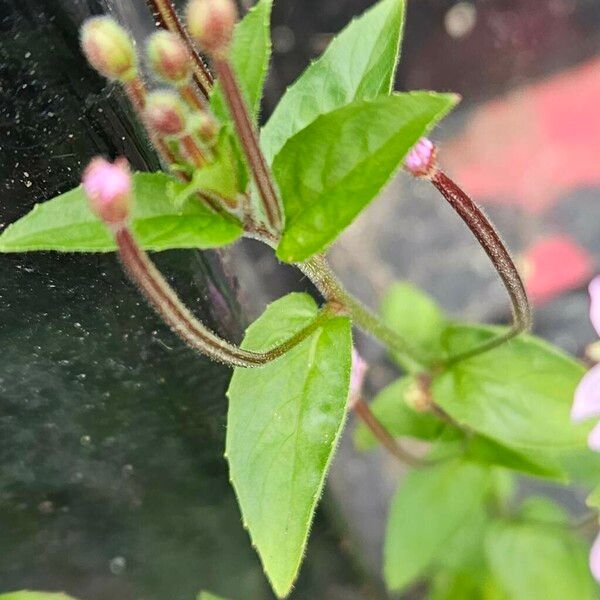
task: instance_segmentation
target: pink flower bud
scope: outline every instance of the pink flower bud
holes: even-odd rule
[[[165,30],[154,33],[150,38],[147,45],[147,53],[150,65],[155,73],[165,81],[177,85],[185,84],[191,77],[193,66],[189,51],[184,42],[175,34]]]
[[[350,383],[348,403],[349,407],[352,408],[360,401],[364,382],[368,368],[367,364],[354,347],[352,349],[352,361],[350,379]]]
[[[435,166],[435,158],[436,150],[434,145],[429,139],[422,137],[409,152],[405,158],[404,165],[406,170],[416,177],[426,177],[432,172]]]
[[[112,80],[126,81],[134,77],[136,73],[136,58],[133,43],[126,30],[110,17],[101,16],[87,19],[81,29],[81,47],[89,63],[102,75]]]
[[[180,136],[185,132],[187,120],[187,109],[179,97],[175,92],[166,90],[151,92],[147,98],[146,106],[144,110],[144,117],[149,127],[158,134],[164,136]]]
[[[103,221],[109,225],[122,225],[129,216],[132,192],[132,180],[128,162],[123,158],[117,159],[114,164],[100,157],[96,157],[90,163],[83,174],[82,181],[83,190],[88,200],[91,210]]]
[[[211,54],[222,54],[226,52],[231,41],[235,24],[238,16],[234,0],[190,0],[187,9],[187,23],[190,34],[201,46],[205,51]]]

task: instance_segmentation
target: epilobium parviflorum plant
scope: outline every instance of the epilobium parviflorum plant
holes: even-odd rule
[[[600,458],[586,446],[593,423],[571,421],[570,408],[585,366],[528,333],[532,313],[522,281],[502,240],[481,210],[436,164],[436,147],[426,136],[459,100],[455,95],[425,91],[398,93],[392,90],[404,23],[405,0],[382,0],[343,30],[285,93],[263,129],[256,125],[270,54],[270,0],[260,0],[240,22],[232,0],[190,0],[182,21],[168,0],[148,0],[159,27],[139,53],[126,29],[107,16],[93,17],[81,29],[81,48],[94,69],[123,87],[163,162],[165,173],[131,173],[126,158],[95,158],[83,173],[81,186],[39,206],[0,235],[0,251],[117,252],[124,270],[159,316],[193,349],[232,367],[225,454],[244,523],[277,597],[289,595],[299,571],[316,505],[349,410],[360,418],[354,441],[364,451],[378,444],[412,467],[392,502],[384,547],[384,578],[391,591],[402,591],[418,580],[427,580],[430,599],[587,600],[597,593],[586,558],[600,503],[600,491],[589,496],[590,514],[575,520],[547,498],[535,497],[521,501],[515,491],[515,474],[593,488],[600,477]],[[396,283],[384,298],[379,316],[369,311],[346,291],[326,261],[325,251],[399,170],[430,182],[457,213],[485,251],[506,287],[513,309],[513,326],[504,328],[452,321],[429,297],[407,283]],[[320,306],[306,294],[291,294],[272,303],[248,330],[240,348],[216,335],[186,307],[147,254],[175,248],[211,249],[235,243],[243,235],[269,245],[280,260],[294,265],[313,282],[323,298]],[[353,349],[352,328],[362,329],[386,347],[403,375],[367,405],[360,393],[367,366]],[[572,417],[579,420],[600,412],[594,369],[579,389]],[[427,455],[415,457],[401,443],[404,436],[429,442]],[[164,86],[150,90],[137,65],[144,60]],[[600,578],[600,551],[591,553],[592,572]],[[598,434],[593,434],[589,445],[598,450]],[[597,306],[593,323],[600,328]]]

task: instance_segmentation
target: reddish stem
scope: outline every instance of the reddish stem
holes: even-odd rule
[[[319,313],[312,322],[293,336],[279,345],[265,352],[255,352],[244,350],[222,339],[196,319],[184,305],[142,248],[138,245],[127,226],[121,226],[113,232],[120,256],[126,272],[158,314],[188,346],[214,359],[233,366],[244,367],[257,367],[277,359],[309,336],[328,319],[333,315],[327,307]]]
[[[282,224],[282,216],[279,201],[268,166],[260,147],[257,133],[252,123],[233,70],[227,58],[222,56],[214,56],[214,65],[230,112],[235,124],[237,134],[241,143],[263,204],[268,223],[275,232],[280,232]]]
[[[176,34],[186,43],[194,62],[194,77],[195,81],[205,98],[208,99],[214,83],[214,79],[210,71],[205,63],[196,50],[193,42],[179,18],[171,0],[146,0],[149,7],[154,17],[161,28],[166,29]]]
[[[352,408],[357,415],[365,424],[385,449],[392,455],[402,462],[414,467],[421,467],[425,465],[425,462],[403,449],[385,427],[373,413],[368,405],[363,401],[359,399],[353,403]]]

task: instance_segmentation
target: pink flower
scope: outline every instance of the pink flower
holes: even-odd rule
[[[600,363],[591,369],[583,378],[577,388],[571,412],[571,416],[572,420],[577,422],[585,420],[591,417],[600,417]],[[589,291],[591,300],[590,315],[591,322],[600,337],[600,275],[592,280],[589,286]],[[588,440],[589,447],[596,452],[600,452],[600,423],[595,426],[590,434]]]
[[[83,190],[88,199],[91,210],[103,221],[109,225],[121,225],[126,221],[129,215],[132,191],[132,181],[128,162],[121,157],[113,164],[100,157],[96,157],[90,163],[83,174],[82,181]]]
[[[348,402],[349,407],[353,408],[356,403],[361,399],[362,390],[364,381],[368,367],[367,363],[366,363],[353,346],[352,353],[352,363],[350,379],[350,386]]]
[[[404,168],[416,177],[426,177],[433,171],[435,164],[435,159],[436,149],[433,143],[428,139],[423,137],[414,145],[405,158],[404,163]]]

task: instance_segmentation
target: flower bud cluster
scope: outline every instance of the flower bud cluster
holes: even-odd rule
[[[169,164],[178,166],[177,171],[191,178],[194,170],[209,164],[216,157],[214,143],[219,130],[219,124],[209,111],[206,103],[198,94],[193,82],[195,62],[189,42],[175,33],[165,30],[157,31],[149,37],[145,45],[147,66],[166,88],[148,92],[139,72],[135,44],[127,30],[108,15],[88,19],[81,28],[81,48],[91,66],[108,79],[122,83],[134,107],[138,111],[158,150]],[[127,222],[131,203],[131,176],[127,162],[122,158],[111,164],[103,158],[94,158],[83,175],[82,184],[92,211],[110,227],[119,227]],[[232,39],[237,13],[234,0],[190,0],[187,9],[187,24],[192,40],[215,59],[225,57]]]

